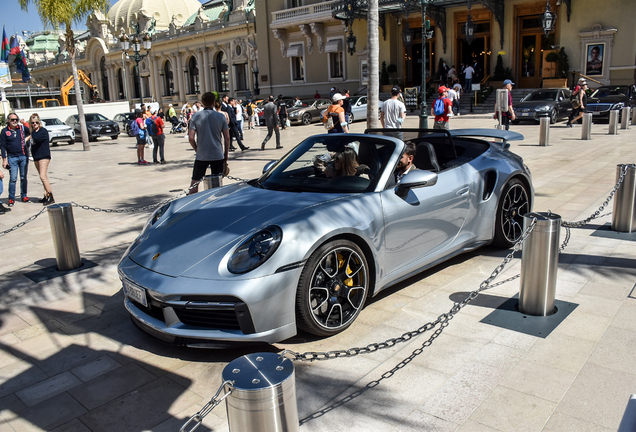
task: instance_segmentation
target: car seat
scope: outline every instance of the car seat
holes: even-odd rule
[[[437,159],[435,150],[432,144],[428,142],[420,142],[417,144],[417,148],[413,163],[418,169],[424,170],[428,170],[434,172],[440,172],[440,166]]]

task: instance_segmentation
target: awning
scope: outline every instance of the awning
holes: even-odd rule
[[[334,39],[329,41],[328,41],[325,47],[325,52],[329,53],[332,52],[341,52],[342,50],[342,39]]]
[[[287,57],[301,57],[303,54],[303,45],[299,44],[295,44],[297,45],[291,45],[287,50]]]

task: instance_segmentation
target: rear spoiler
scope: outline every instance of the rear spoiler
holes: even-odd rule
[[[511,131],[495,129],[489,129],[476,128],[472,129],[454,129],[450,130],[450,134],[454,137],[481,137],[494,138],[501,139],[505,141],[516,141],[523,140],[524,136],[519,133]]]

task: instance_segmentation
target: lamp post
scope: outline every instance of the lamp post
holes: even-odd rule
[[[254,76],[254,92],[257,97],[260,93],[258,82],[259,69],[257,65],[254,65],[252,68],[252,72]]]
[[[352,21],[349,27],[349,35],[346,39],[348,52],[352,57],[355,52],[356,52],[356,45],[357,39],[352,30]]]
[[[426,40],[428,36],[427,30],[426,7],[428,0],[420,0],[421,4],[422,24],[422,46],[421,50],[422,54],[422,74],[421,91],[422,97],[421,106],[421,110],[419,118],[419,129],[428,129],[428,119],[426,97],[426,77],[427,67]]]
[[[139,89],[139,94],[140,104],[143,104],[141,77],[140,74],[139,63],[147,56],[151,48],[151,38],[147,33],[140,39],[139,24],[135,25],[136,33],[130,37],[125,34],[124,33],[120,39],[120,46],[122,51],[128,55],[128,57],[134,60],[137,68],[137,77]],[[134,55],[128,54],[128,50],[132,47]],[[139,54],[142,48],[146,50],[146,54]]]
[[[474,35],[475,25],[472,19],[470,12],[469,12],[465,26],[465,28],[466,42],[471,46],[474,40]]]
[[[554,30],[554,25],[556,21],[557,17],[556,13],[551,11],[549,0],[547,0],[546,6],[546,10],[543,15],[542,20],[543,29],[547,37],[550,32]]]

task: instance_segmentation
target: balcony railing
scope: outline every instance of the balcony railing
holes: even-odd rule
[[[340,1],[336,0],[331,1],[323,2],[311,5],[298,7],[279,11],[272,12],[272,26],[283,24],[286,22],[299,20],[308,21],[314,20],[318,17],[325,19],[332,19],[332,8]]]

